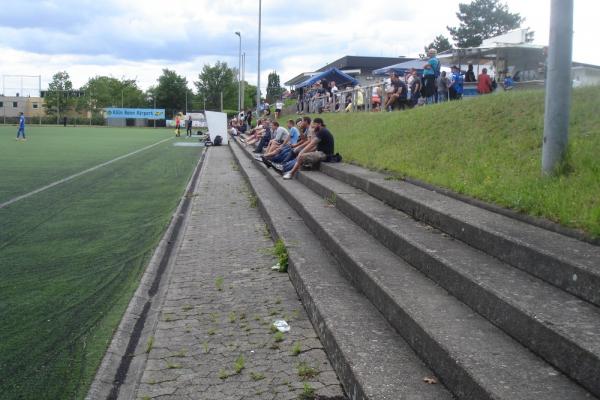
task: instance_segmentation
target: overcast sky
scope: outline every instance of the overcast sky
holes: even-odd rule
[[[173,69],[187,78],[191,88],[204,64],[220,60],[238,66],[238,38],[233,32],[242,32],[242,51],[246,53],[246,80],[256,85],[258,22],[258,0],[171,0],[167,2],[154,0],[0,0],[0,74],[42,75],[42,87],[46,87],[55,72],[65,70],[70,74],[75,87],[83,85],[89,77],[104,75],[137,80],[141,88],[146,89],[155,83],[163,68]],[[445,26],[457,26],[456,14],[460,0],[405,1],[401,0],[346,0],[342,2],[315,0],[284,1],[264,0],[262,4],[262,36],[261,85],[264,89],[268,72],[275,70],[280,74],[282,83],[301,72],[312,71],[344,55],[381,56],[416,56],[438,34],[449,36]],[[575,0],[574,39],[574,61],[600,64],[600,55],[597,36],[600,0]],[[548,44],[550,0],[506,0],[510,10],[521,14],[526,20],[524,25],[536,31],[536,43]],[[4,90],[8,95],[14,83],[9,79]]]

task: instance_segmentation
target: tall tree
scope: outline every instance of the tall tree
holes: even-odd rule
[[[176,72],[168,69],[163,69],[163,73],[158,79],[158,85],[154,87],[150,93],[155,96],[156,102],[156,106],[160,108],[164,108],[167,117],[171,119],[175,113],[185,111],[186,101],[187,96],[188,108],[191,103],[193,95],[192,91],[188,87],[186,78],[177,74]],[[149,101],[153,102],[153,98]]]
[[[87,103],[87,105],[94,113],[98,112],[107,107],[126,107],[130,108],[145,107],[147,103],[144,92],[137,86],[137,82],[132,79],[124,79],[119,80],[113,77],[103,76],[98,76],[90,78],[86,84],[80,89],[85,92],[85,96],[80,103]]]
[[[274,72],[269,73],[268,77],[267,88],[267,102],[272,103],[283,94],[284,90],[280,84],[280,78],[276,71],[272,71]]]
[[[431,48],[437,49],[438,53],[439,53],[452,49],[452,46],[448,38],[443,35],[439,35],[435,37],[434,41],[427,46],[425,48],[425,54]]]
[[[244,81],[244,107],[247,109],[256,107],[256,93],[257,95],[256,86],[252,85]]]
[[[44,106],[49,114],[55,115],[57,111],[61,114],[72,108],[75,102],[73,95],[73,86],[69,75],[65,70],[54,74],[51,81],[48,86],[48,90],[45,94]]]
[[[238,102],[238,86],[235,78],[237,75],[237,69],[229,68],[226,62],[217,61],[216,65],[205,64],[199,76],[199,80],[194,82],[198,92],[198,97],[204,101],[208,110],[220,110],[221,92],[223,95],[223,105],[224,109],[237,110]]]
[[[458,47],[463,48],[479,46],[483,40],[506,33],[511,30],[519,27],[524,20],[518,13],[512,13],[508,11],[508,6],[499,2],[499,0],[474,0],[471,4],[463,3],[459,3],[459,11],[456,15],[460,22],[459,27],[447,27]]]

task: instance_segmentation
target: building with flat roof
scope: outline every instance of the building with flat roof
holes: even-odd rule
[[[43,105],[43,99],[39,97],[4,96],[0,94],[0,118],[14,118],[19,116],[22,111],[27,118],[37,118],[42,117],[46,114]]]

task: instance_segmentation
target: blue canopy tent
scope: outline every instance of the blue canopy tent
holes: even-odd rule
[[[420,76],[423,72],[423,67],[426,61],[422,60],[412,60],[374,70],[372,75],[387,75],[392,72],[396,72],[397,74],[402,75],[414,68]]]
[[[358,84],[358,80],[336,68],[331,68],[331,69],[313,76],[305,81],[301,83],[296,85],[296,89],[312,85],[318,81],[324,79],[330,82],[335,80],[336,85],[343,86],[350,85],[348,84],[354,85]]]

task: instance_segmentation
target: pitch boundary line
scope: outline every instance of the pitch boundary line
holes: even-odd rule
[[[13,198],[3,203],[0,203],[0,209],[4,208],[16,202],[29,197],[46,190],[58,185],[69,181],[83,175],[123,159],[131,156],[138,153],[149,149],[172,139],[173,138],[168,138],[158,142],[113,159],[97,165],[49,184],[22,195]]]

